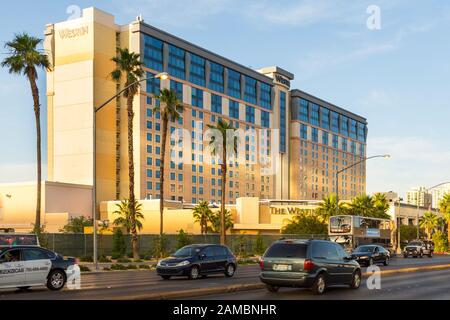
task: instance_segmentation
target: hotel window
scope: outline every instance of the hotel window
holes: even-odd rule
[[[313,127],[312,130],[312,141],[317,143],[318,141],[318,129]]]
[[[237,101],[229,100],[229,115],[230,117],[235,119],[239,119],[239,103]]]
[[[338,148],[338,137],[337,135],[333,135],[332,140],[332,144],[333,148],[339,149]]]
[[[357,139],[362,142],[365,142],[365,128],[366,130],[365,124],[358,122],[357,125]]]
[[[150,157],[148,157],[147,160],[147,165],[153,165],[153,159]]]
[[[190,82],[204,87],[206,82],[205,79],[205,59],[197,55],[191,53],[190,56]]]
[[[271,101],[271,95],[272,87],[268,84],[260,82],[260,106],[266,109],[272,110]]]
[[[329,130],[330,128],[330,117],[329,119],[330,114],[330,110],[326,108],[321,107],[321,128]]]
[[[311,120],[310,122],[311,124],[319,126],[319,106],[313,103],[310,103],[311,109]]]
[[[347,146],[348,144],[347,139],[343,138],[342,139],[342,151],[346,151],[345,152],[347,151]]]
[[[216,63],[212,62],[210,62],[210,74],[209,89],[219,92],[223,93],[224,91],[224,67]]]
[[[152,141],[152,134],[151,133],[147,133],[147,141]]]
[[[365,154],[365,146],[363,144],[359,144],[359,154],[360,156],[364,156]]]
[[[307,126],[303,124],[301,124],[300,127],[300,138],[303,139],[307,140]]]
[[[246,122],[253,123],[255,123],[255,110],[254,108],[250,106],[246,106]]]
[[[153,185],[152,182],[147,182],[147,188],[148,190],[152,190],[153,189]]]
[[[181,103],[183,100],[183,84],[180,82],[176,82],[178,81],[171,80],[170,83],[170,89],[175,91],[177,95],[177,96]]]
[[[286,153],[286,93],[282,91],[280,91],[280,142],[279,140],[280,148],[280,152],[284,153],[285,151]]]
[[[270,126],[270,113],[265,111],[261,111],[261,125],[262,127],[269,128]]]
[[[147,145],[147,153],[152,153],[152,146],[151,145]]]
[[[257,99],[256,88],[257,81],[251,77],[245,76],[245,86],[244,99],[245,101],[250,103],[255,104],[257,103]]]
[[[170,180],[174,181],[176,178],[176,177],[175,173],[171,172],[170,175]]]
[[[203,108],[203,90],[193,87],[192,88],[192,106],[198,107],[199,108]]]
[[[350,120],[350,138],[355,139],[357,139],[357,122],[355,120],[351,119]]]
[[[160,79],[158,78],[154,78],[155,74],[151,73],[147,73],[147,77],[149,78],[146,82],[146,92],[155,96],[161,95],[160,94]],[[158,106],[160,105],[160,101],[156,99],[155,100],[155,105]],[[150,98],[150,101],[147,102],[151,102],[151,98],[147,96],[147,100]]]
[[[355,141],[351,141],[351,152],[352,154],[356,154],[356,143]]]
[[[217,113],[221,114],[222,112],[222,97],[218,95],[212,94],[211,95],[211,111]]]
[[[340,131],[341,134],[347,137],[349,136],[348,129],[348,118],[346,116],[340,115],[341,130]]]
[[[329,134],[327,132],[323,131],[322,132],[322,144],[327,145],[328,147],[329,141]]]
[[[147,121],[146,127],[148,128],[146,129],[152,129],[153,126],[151,125],[154,124],[150,121]]]
[[[147,169],[147,176],[148,178],[152,178],[153,177],[153,173],[151,169]]]
[[[168,68],[168,72],[170,75],[184,80],[185,78],[185,52],[184,50],[170,44],[169,45],[169,55]]]
[[[159,71],[163,71],[163,42],[160,40],[152,37],[148,35],[144,35],[144,62],[147,67]]]
[[[300,120],[305,122],[309,122],[309,103],[308,101],[304,99],[300,99]]]
[[[231,69],[228,69],[228,95],[239,99],[241,98],[241,74]]]
[[[332,131],[336,133],[339,133],[339,114],[334,112],[331,112],[332,126]]]

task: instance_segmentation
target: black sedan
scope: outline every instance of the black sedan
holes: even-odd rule
[[[190,279],[196,279],[202,276],[204,277],[209,274],[222,273],[231,278],[234,275],[237,265],[236,259],[228,247],[220,245],[200,244],[186,246],[178,250],[171,256],[158,262],[156,270],[158,275],[167,280],[174,276],[186,276]]]
[[[375,264],[382,264],[386,266],[389,264],[390,254],[388,250],[381,246],[377,245],[364,245],[356,247],[352,253],[352,258],[358,261],[358,264],[368,266]]]

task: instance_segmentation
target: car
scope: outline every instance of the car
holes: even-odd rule
[[[347,254],[341,246],[334,242],[323,240],[289,240],[283,239],[275,242],[268,248],[260,260],[260,280],[265,284],[268,291],[273,292],[277,292],[280,287],[299,287],[310,288],[314,294],[323,294],[328,286],[343,285],[348,285],[354,289],[359,289],[361,282],[361,270],[360,265]]]
[[[0,248],[0,288],[12,288],[27,289],[31,287],[45,285],[51,290],[60,290],[65,286],[67,279],[67,271],[78,262],[73,258],[65,258],[55,252],[36,246],[12,246],[10,247],[4,247]]]
[[[404,248],[403,253],[403,257],[406,258],[410,256],[414,257],[415,258],[419,257],[421,258],[425,255],[426,255],[431,258],[433,256],[434,248],[434,243],[431,241],[427,241],[416,240],[409,242]]]
[[[158,261],[156,269],[158,275],[165,280],[169,280],[172,276],[185,276],[192,280],[197,279],[200,277],[205,277],[209,274],[223,273],[227,277],[232,277],[237,269],[237,262],[236,258],[229,248],[223,245],[207,244],[194,244],[183,247],[167,258]]]
[[[382,264],[386,266],[389,264],[390,258],[390,252],[383,247],[378,245],[361,245],[354,249],[352,253],[352,257],[361,265],[368,266],[376,264]]]

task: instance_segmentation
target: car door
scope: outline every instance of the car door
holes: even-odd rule
[[[339,271],[339,264],[337,251],[331,242],[330,243],[323,241],[318,241],[313,243],[312,257],[316,265],[320,268],[325,268],[328,274],[327,280],[329,284],[338,283],[340,278]]]
[[[0,259],[0,287],[6,288],[9,287],[20,287],[25,285],[25,279],[26,281],[25,272],[25,266],[22,260],[22,249],[12,249],[8,250],[1,254]]]
[[[338,244],[334,244],[338,253],[340,263],[338,264],[339,282],[340,283],[350,283],[352,280],[354,268],[355,268],[353,264],[349,258],[350,255]]]
[[[23,250],[23,257],[25,265],[25,271],[26,281],[27,285],[43,285],[46,283],[48,274],[49,274],[52,264],[47,251],[39,248],[27,248]]]
[[[215,246],[214,248],[215,254],[216,265],[215,267],[217,271],[225,271],[225,269],[227,262],[227,249],[221,246]]]
[[[381,254],[378,246],[375,246],[373,250],[372,256],[373,260],[376,263],[380,263],[378,262],[382,261],[382,254]]]
[[[216,268],[215,251],[213,246],[209,246],[209,247],[204,248],[200,254],[202,258],[201,263],[201,271],[205,273],[209,273],[214,271]]]

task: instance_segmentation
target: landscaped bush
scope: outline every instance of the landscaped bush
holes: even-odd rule
[[[83,272],[89,272],[91,271],[87,266],[79,265],[80,271]]]
[[[140,270],[141,269],[150,269],[150,266],[146,264],[142,264],[138,266]]]
[[[93,257],[91,256],[82,256],[81,258],[80,256],[80,261],[83,262],[93,262]]]
[[[130,265],[132,264],[126,266],[126,268],[130,270],[133,269],[134,270],[139,268],[135,265]]]
[[[126,258],[121,258],[117,259],[117,262],[120,263],[130,263],[131,261],[130,259]]]
[[[125,265],[121,264],[112,264],[110,267],[111,270],[127,270],[127,267]]]
[[[434,252],[437,253],[444,253],[448,251],[448,245],[447,234],[442,232],[443,231],[436,231],[433,236],[434,248]]]
[[[110,263],[111,261],[111,259],[109,257],[103,256],[99,258],[98,262],[103,263]]]

